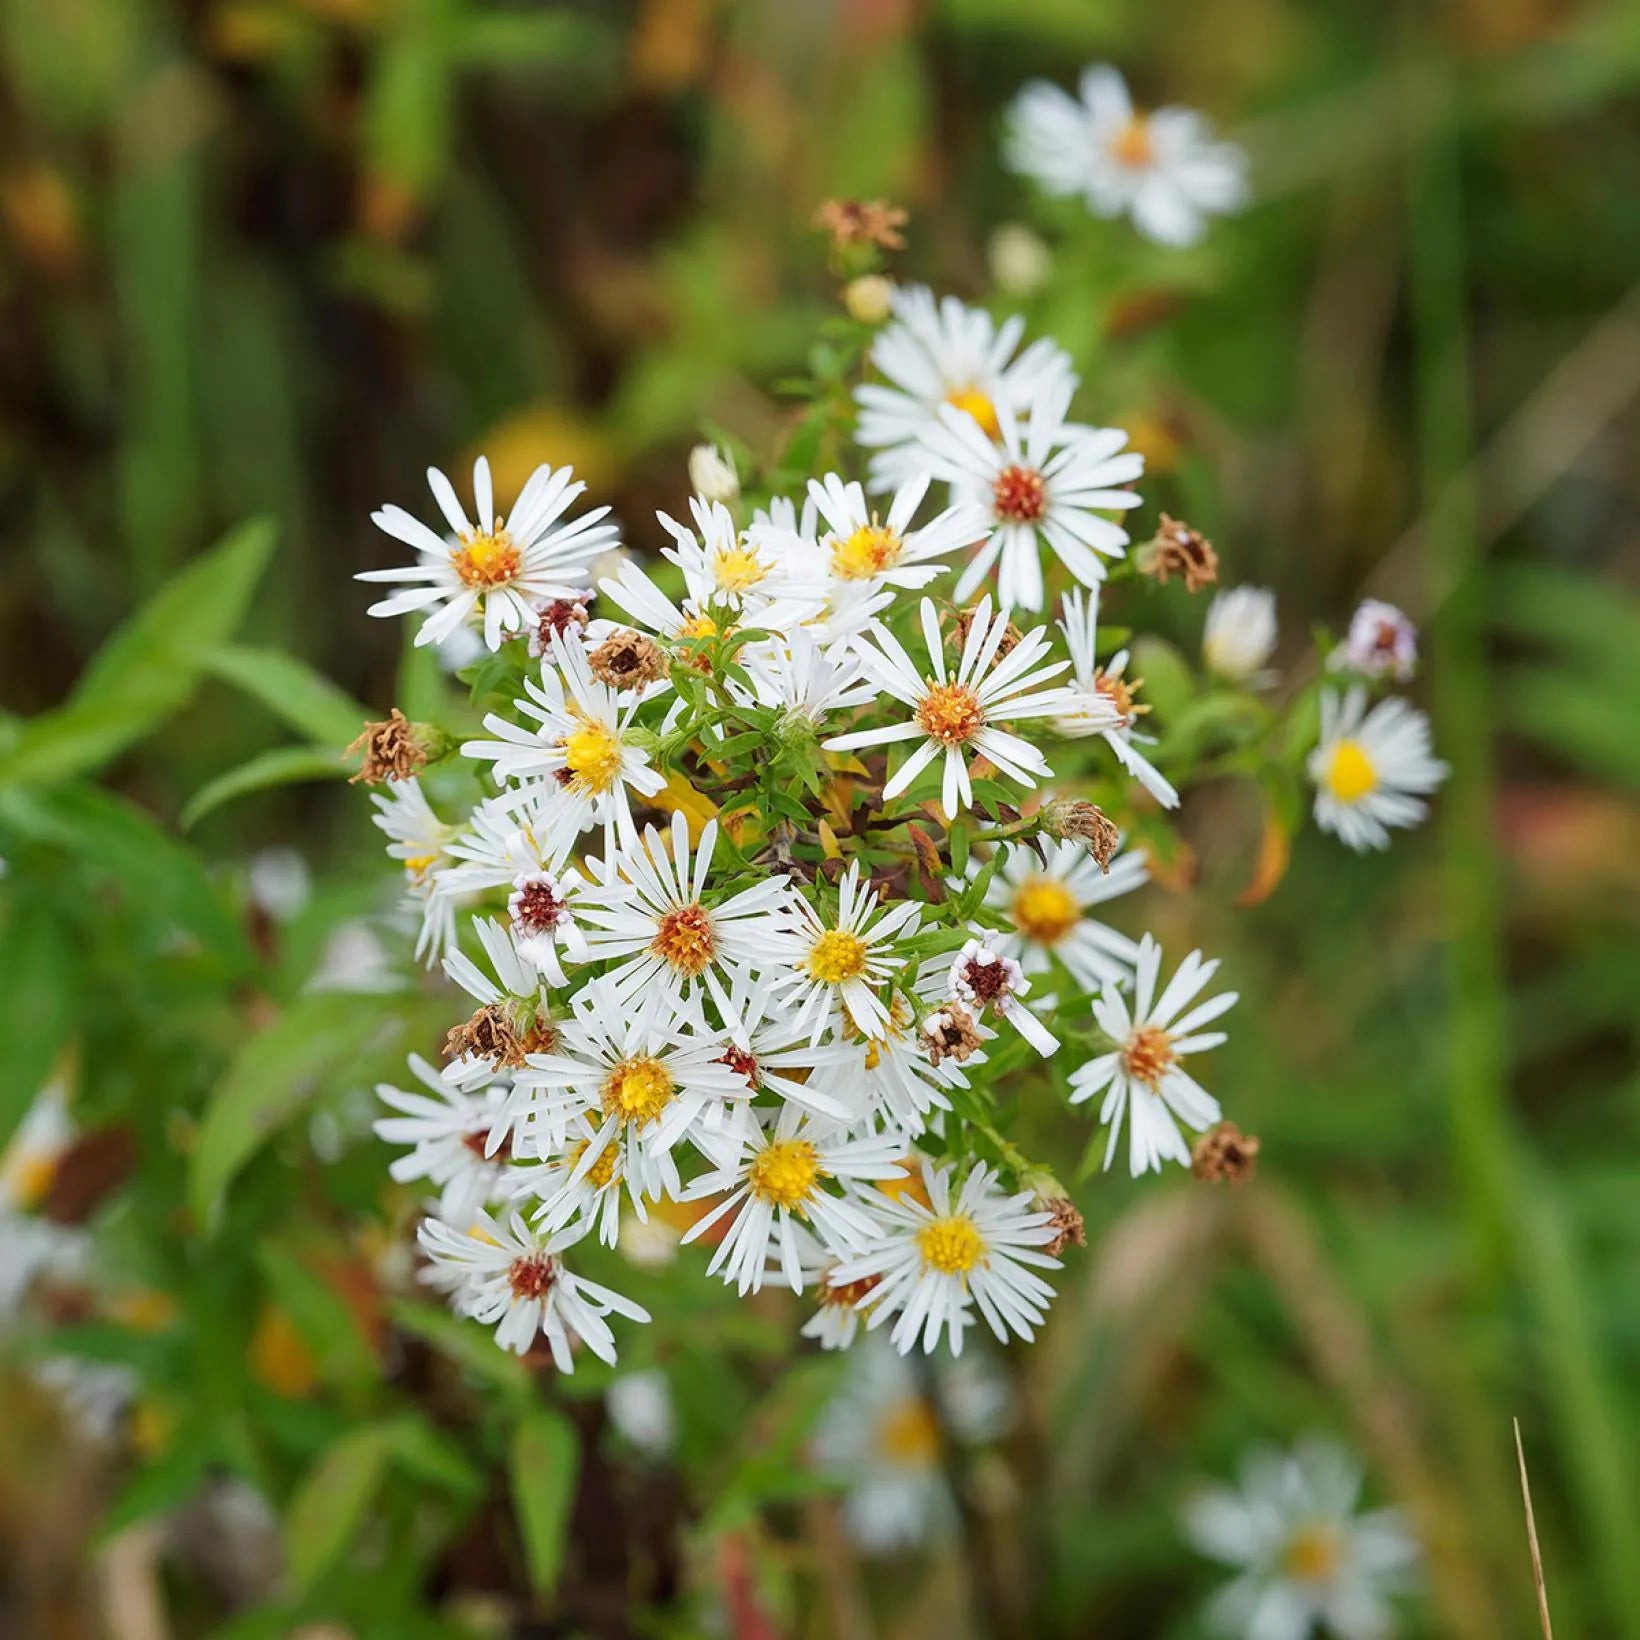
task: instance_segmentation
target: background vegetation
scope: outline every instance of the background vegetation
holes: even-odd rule
[[[1332,1430],[1363,1454],[1374,1495],[1409,1509],[1428,1553],[1408,1632],[1489,1640],[1537,1632],[1509,1424],[1521,1419],[1557,1624],[1564,1635],[1640,1635],[1640,1218],[1637,1208],[1640,606],[1635,603],[1640,13],[1614,0],[1460,0],[1438,7],[1258,0],[820,0],[805,6],[682,0],[552,7],[428,0],[6,0],[0,11],[0,556],[0,1142],[55,1075],[84,1136],[57,1169],[45,1211],[95,1228],[97,1252],[71,1303],[13,1333],[0,1392],[0,1631],[21,1636],[283,1635],[311,1623],[358,1635],[1020,1632],[1189,1637],[1213,1575],[1178,1542],[1178,1500],[1258,1439]],[[1031,222],[1054,250],[1040,291],[998,299],[1073,351],[1097,409],[1149,452],[1148,499],[1211,533],[1231,578],[1275,587],[1289,655],[1314,621],[1340,625],[1364,587],[1427,623],[1426,695],[1454,773],[1431,826],[1370,861],[1303,830],[1276,894],[1249,905],[1261,820],[1244,790],[1198,791],[1184,811],[1190,851],[1140,908],[1157,932],[1219,951],[1244,998],[1214,1072],[1229,1113],[1265,1141],[1259,1183],[1233,1196],[1096,1175],[1077,1190],[1090,1230],[1042,1347],[1008,1354],[1020,1416],[1002,1448],[959,1477],[964,1532],[886,1565],[861,1558],[797,1454],[837,1366],[790,1352],[794,1306],[727,1307],[687,1260],[632,1290],[658,1317],[631,1357],[667,1370],[680,1425],[671,1459],[644,1459],[609,1431],[597,1373],[543,1381],[406,1290],[411,1191],[388,1187],[367,1088],[432,1041],[449,1005],[421,981],[361,1003],[360,938],[402,958],[392,880],[335,753],[360,720],[440,686],[347,578],[386,559],[368,510],[419,495],[422,468],[488,448],[506,492],[535,461],[572,462],[652,552],[652,509],[682,502],[685,452],[705,424],[772,455],[792,418],[774,383],[800,373],[837,296],[808,216],[823,196],[891,196],[913,212],[902,275],[985,295],[991,230]],[[998,113],[1022,81],[1118,61],[1144,98],[1204,106],[1251,149],[1258,204],[1183,254],[1031,198],[997,162]],[[110,1444],[64,1426],[26,1369],[61,1354],[134,1368],[141,1386]],[[206,1501],[230,1474],[251,1483],[283,1520],[274,1562],[225,1568]],[[249,861],[275,844],[306,859],[315,892],[283,921],[250,894]],[[1078,1155],[1087,1124],[1043,1107],[1036,1154]],[[1154,601],[1168,636],[1192,645],[1201,614],[1176,586]]]

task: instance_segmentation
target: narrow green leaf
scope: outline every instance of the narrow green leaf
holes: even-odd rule
[[[374,715],[301,659],[280,651],[239,645],[228,645],[209,650],[203,658],[206,671],[249,694],[293,730],[320,745],[333,745],[338,753],[357,736],[364,723]]]
[[[543,1407],[530,1412],[516,1428],[509,1456],[511,1484],[532,1587],[539,1593],[550,1595],[556,1585],[562,1564],[570,1512],[579,1471],[579,1449],[574,1427],[560,1411]]]
[[[45,898],[18,896],[0,930],[0,1073],[0,1152],[5,1146],[49,1074],[71,1028],[71,1006],[76,984],[74,944],[60,914]]]
[[[485,1475],[464,1454],[455,1441],[442,1433],[420,1415],[408,1415],[389,1426],[392,1458],[406,1472],[458,1496],[476,1497],[485,1490]]]
[[[305,1592],[338,1561],[353,1540],[381,1484],[391,1446],[391,1434],[385,1426],[367,1426],[342,1437],[317,1462],[297,1488],[286,1515],[285,1534],[291,1580],[298,1592]]]
[[[376,1379],[379,1365],[354,1313],[342,1294],[318,1275],[293,1251],[275,1242],[263,1242],[255,1256],[273,1296],[316,1361],[320,1375],[328,1382],[359,1384]]]
[[[250,794],[297,782],[341,778],[348,772],[337,749],[302,747],[279,747],[260,754],[206,783],[186,804],[179,819],[184,829],[189,829],[214,810],[231,801]]]

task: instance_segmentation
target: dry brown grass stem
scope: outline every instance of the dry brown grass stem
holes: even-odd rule
[[[1554,1640],[1540,1549],[1519,1422],[1517,1418],[1512,1420],[1534,1583],[1540,1623],[1545,1640]]]

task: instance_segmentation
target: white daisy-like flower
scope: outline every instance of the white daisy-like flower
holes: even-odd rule
[[[607,1365],[616,1362],[615,1338],[606,1318],[611,1312],[641,1323],[652,1319],[644,1308],[606,1287],[576,1276],[565,1266],[561,1254],[585,1235],[585,1225],[569,1227],[544,1238],[531,1231],[520,1214],[513,1212],[504,1223],[481,1211],[471,1232],[433,1217],[418,1227],[418,1240],[432,1262],[425,1274],[430,1283],[450,1293],[456,1310],[496,1329],[496,1343],[521,1355],[529,1352],[538,1335],[545,1337],[558,1370],[573,1373],[572,1345],[579,1340]]]
[[[624,1132],[618,1131],[607,1142],[600,1138],[600,1124],[584,1112],[569,1118],[562,1146],[553,1146],[538,1162],[513,1167],[509,1178],[515,1198],[534,1198],[537,1205],[531,1217],[548,1233],[582,1220],[596,1226],[602,1244],[616,1246],[621,1232],[621,1199],[623,1184],[640,1220],[648,1214],[640,1182],[622,1167],[626,1148]],[[530,1143],[552,1137],[537,1129]]]
[[[935,1065],[918,1031],[912,1008],[902,994],[894,994],[888,1016],[865,1038],[852,1045],[857,1067],[846,1083],[864,1090],[866,1116],[873,1113],[910,1139],[924,1132],[934,1113],[951,1109],[950,1089],[968,1087],[968,1078],[948,1055]],[[917,982],[921,999],[948,990],[939,971],[926,967]],[[987,1057],[982,1049],[973,1048],[962,1063],[980,1066]],[[980,1027],[978,1034],[988,1037],[991,1033]]]
[[[489,650],[497,650],[506,634],[527,630],[536,622],[536,604],[573,595],[589,563],[619,541],[615,526],[600,522],[610,510],[604,506],[565,523],[562,516],[585,489],[568,468],[537,467],[505,520],[494,512],[490,467],[482,455],[475,463],[473,477],[476,524],[465,513],[448,478],[438,469],[428,469],[428,483],[454,539],[447,539],[398,506],[385,506],[371,516],[377,527],[417,550],[419,561],[411,566],[363,572],[356,578],[370,582],[415,583],[370,607],[369,614],[383,616],[437,609],[422,623],[416,644],[438,643],[478,611]]]
[[[421,923],[415,955],[429,963],[454,945],[456,902],[461,895],[443,874],[451,861],[450,847],[459,834],[459,826],[441,821],[431,807],[418,779],[385,782],[386,792],[372,794],[371,801],[377,811],[372,822],[390,838],[387,854],[402,863],[408,900],[421,911]]]
[[[878,1228],[870,1215],[850,1197],[829,1191],[826,1181],[872,1180],[903,1177],[903,1142],[893,1136],[842,1137],[794,1106],[783,1106],[771,1129],[754,1120],[741,1131],[736,1148],[684,1190],[685,1201],[722,1194],[724,1199],[684,1234],[686,1244],[734,1213],[708,1264],[708,1275],[723,1269],[723,1279],[743,1294],[760,1290],[772,1255],[780,1273],[794,1292],[804,1290],[799,1225],[807,1225],[833,1253],[868,1244]]]
[[[999,939],[999,949],[1018,958],[1027,973],[1043,973],[1056,958],[1085,991],[1125,981],[1132,972],[1139,948],[1134,940],[1086,914],[1089,909],[1131,892],[1148,880],[1148,868],[1143,854],[1121,853],[1112,858],[1106,871],[1078,839],[1066,839],[1029,844],[1008,843],[985,895],[985,905],[1003,914],[1010,926]],[[970,876],[979,874],[979,862],[970,860]]]
[[[773,978],[776,991],[788,994],[800,1028],[817,1044],[828,1031],[839,1034],[845,1019],[866,1038],[877,1034],[888,1021],[889,1013],[878,992],[906,960],[894,952],[895,942],[915,935],[922,910],[915,900],[880,909],[876,890],[860,881],[860,863],[853,860],[838,884],[839,905],[834,921],[824,921],[803,896],[793,896],[789,928],[768,946],[767,962],[790,970]]]
[[[710,869],[719,834],[716,819],[707,822],[691,860],[688,820],[680,811],[672,817],[669,847],[653,826],[605,862],[600,876],[579,895],[578,913],[585,926],[585,946],[591,959],[618,963],[605,976],[617,993],[629,998],[658,985],[675,1008],[702,986],[708,991],[736,1040],[743,1039],[743,1027],[733,1015],[727,969],[759,961],[784,924],[784,914],[792,892],[788,878],[773,874],[723,899],[709,894]]]
[[[988,1011],[1010,1023],[1040,1055],[1047,1056],[1057,1051],[1059,1040],[1032,1011],[1023,998],[1033,989],[1019,961],[998,948],[999,936],[987,929],[980,937],[971,939],[949,960],[948,983],[950,997],[978,1015]]]
[[[878,1338],[856,1352],[843,1387],[821,1415],[811,1446],[820,1469],[846,1486],[842,1516],[849,1535],[866,1551],[882,1554],[902,1550],[955,1527],[958,1514],[949,1491],[943,1459],[940,1420],[914,1367]],[[973,1356],[941,1365],[936,1388],[951,1438],[962,1445],[978,1446],[1005,1433],[1012,1411],[1008,1381],[981,1357]]]
[[[376,1094],[396,1115],[379,1118],[372,1126],[376,1135],[388,1144],[411,1147],[389,1165],[390,1177],[401,1183],[423,1179],[440,1188],[439,1216],[455,1224],[468,1224],[479,1209],[507,1193],[506,1178],[510,1168],[509,1121],[505,1113],[506,1086],[489,1083],[474,1091],[465,1091],[442,1078],[438,1070],[418,1055],[411,1054],[408,1067],[428,1093],[407,1092],[387,1083],[377,1084]]]
[[[750,699],[758,705],[777,708],[817,726],[827,716],[868,704],[875,699],[876,687],[865,677],[861,663],[849,645],[837,642],[824,644],[809,627],[797,627],[788,634],[742,652],[740,658],[752,683]],[[728,685],[739,699],[745,693],[732,678]]]
[[[612,850],[615,832],[631,833],[631,793],[648,798],[665,787],[665,776],[651,766],[648,752],[634,742],[629,728],[638,700],[621,703],[616,690],[592,677],[583,648],[554,638],[551,665],[543,664],[539,682],[525,678],[526,697],[515,702],[518,712],[536,725],[518,724],[499,714],[487,714],[483,725],[497,738],[464,742],[462,755],[493,763],[498,780],[558,782],[558,801],[542,807],[540,824],[546,835],[543,847],[549,856],[562,858],[581,832],[600,821],[605,828],[605,856]]]
[[[740,484],[732,454],[723,454],[715,444],[701,444],[692,448],[688,458],[687,469],[691,486],[697,495],[711,503],[731,503],[739,498]]]
[[[545,1031],[550,1031],[548,986],[565,984],[562,972],[546,973],[521,950],[515,931],[490,918],[473,917],[471,925],[490,967],[488,973],[459,948],[453,948],[442,961],[445,974],[479,1004],[480,1009],[498,1012],[517,1039],[517,1054],[521,1054]],[[505,1059],[472,1051],[446,1065],[442,1079],[465,1090],[492,1079],[497,1069],[516,1069],[517,1058]],[[498,1125],[491,1142],[499,1146],[504,1129]]]
[[[883,797],[890,800],[906,790],[927,765],[943,754],[942,806],[952,818],[973,804],[968,763],[980,755],[1015,782],[1030,787],[1052,772],[1036,746],[999,726],[1001,722],[1044,717],[1063,709],[1067,697],[1063,687],[1043,687],[1067,668],[1060,660],[1038,665],[1050,648],[1045,629],[1034,629],[998,658],[1010,625],[1006,609],[993,615],[989,594],[975,609],[954,675],[948,673],[938,615],[931,600],[921,601],[921,627],[933,676],[925,676],[886,627],[874,622],[870,641],[857,650],[865,670],[884,691],[913,710],[909,721],[834,736],[823,743],[829,749],[844,750],[912,740],[922,741],[883,788]]]
[[[1352,616],[1345,644],[1330,656],[1330,666],[1350,670],[1371,678],[1387,678],[1400,682],[1408,682],[1416,670],[1418,651],[1418,629],[1403,612],[1389,603],[1370,598],[1363,601]]]
[[[1040,548],[1047,547],[1082,585],[1097,586],[1106,574],[1104,559],[1124,557],[1129,533],[1103,513],[1133,509],[1141,499],[1127,486],[1143,472],[1143,456],[1124,447],[1128,435],[1116,428],[1089,429],[1066,422],[1073,387],[1069,382],[1057,381],[1041,386],[1019,412],[1003,406],[995,439],[987,438],[972,418],[946,406],[923,440],[928,470],[950,484],[953,501],[973,505],[983,520],[983,542],[960,576],[954,596],[961,603],[994,573],[998,602],[1034,611],[1043,609],[1045,592]]]
[[[0,1156],[0,1211],[32,1209],[48,1194],[59,1165],[77,1134],[62,1083],[54,1080],[38,1093]]]
[[[913,589],[927,585],[948,567],[944,561],[953,552],[978,540],[986,528],[984,515],[973,505],[951,505],[919,529],[911,525],[932,481],[927,473],[919,473],[898,487],[884,516],[869,505],[862,486],[831,473],[809,483],[809,495],[824,530],[819,544],[827,573],[834,582]]]
[[[1238,1486],[1205,1489],[1187,1504],[1183,1518],[1185,1536],[1198,1552],[1237,1569],[1237,1576],[1210,1602],[1206,1619],[1216,1632],[1243,1640],[1305,1640],[1318,1631],[1346,1640],[1386,1640],[1396,1627],[1389,1597],[1410,1587],[1420,1553],[1401,1511],[1391,1508],[1358,1514],[1362,1474],[1354,1458],[1331,1441],[1311,1437],[1287,1452],[1261,1447],[1243,1460]]]
[[[1270,682],[1273,676],[1265,669],[1278,639],[1274,593],[1264,588],[1245,586],[1222,590],[1214,598],[1206,615],[1202,644],[1203,663],[1210,672],[1230,682],[1258,686]]]
[[[1139,944],[1132,1006],[1118,986],[1108,984],[1093,1004],[1094,1019],[1116,1046],[1071,1073],[1071,1103],[1079,1104],[1103,1093],[1099,1119],[1110,1128],[1104,1167],[1111,1166],[1125,1117],[1128,1123],[1130,1172],[1135,1177],[1148,1170],[1160,1171],[1164,1159],[1189,1166],[1190,1151],[1178,1124],[1201,1133],[1221,1119],[1220,1104],[1185,1071],[1184,1060],[1222,1044],[1226,1033],[1202,1030],[1236,1004],[1238,993],[1226,992],[1200,1002],[1196,1000],[1218,970],[1219,960],[1204,960],[1199,951],[1190,952],[1158,997],[1161,946],[1147,933]]]
[[[659,1368],[620,1374],[611,1381],[605,1393],[605,1404],[612,1426],[621,1437],[640,1452],[652,1457],[664,1456],[673,1448],[676,1435],[676,1419],[671,1392],[664,1373]]]
[[[1098,64],[1083,71],[1078,98],[1047,82],[1033,82],[1020,93],[1011,110],[1004,154],[1014,172],[1031,177],[1051,195],[1082,197],[1093,215],[1108,219],[1127,213],[1142,234],[1165,245],[1188,245],[1200,239],[1209,217],[1238,210],[1248,199],[1245,152],[1233,144],[1215,139],[1209,122],[1196,111],[1170,105],[1147,113],[1135,110],[1123,77],[1112,67]]]
[[[929,1206],[904,1193],[896,1199],[881,1196],[870,1204],[883,1227],[881,1237],[869,1251],[841,1259],[834,1280],[843,1283],[879,1278],[860,1301],[870,1330],[895,1317],[891,1341],[903,1355],[918,1346],[932,1354],[944,1333],[954,1354],[960,1354],[974,1306],[1000,1341],[1014,1334],[1029,1341],[1043,1320],[1054,1290],[1028,1267],[1059,1269],[1060,1261],[1040,1250],[1056,1236],[1050,1214],[1036,1207],[1029,1192],[1010,1196],[998,1187],[994,1170],[976,1164],[953,1199],[954,1169],[924,1161],[921,1169]]]
[[[635,562],[621,563],[615,573],[599,582],[599,592],[647,632],[674,642],[726,636],[736,625],[722,609],[716,617],[709,611],[707,599],[690,593],[681,604],[673,603]]]
[[[673,538],[674,546],[663,549],[663,555],[682,569],[690,595],[700,606],[722,606],[736,613],[738,625],[784,632],[820,614],[825,602],[823,586],[800,575],[800,565],[779,549],[779,537],[758,531],[742,532],[725,505],[691,497],[692,530],[661,511],[656,518]]]
[[[1143,680],[1129,680],[1125,675],[1129,652],[1123,648],[1102,667],[1095,656],[1099,595],[1097,587],[1085,595],[1073,589],[1062,598],[1060,627],[1066,638],[1072,666],[1073,686],[1065,709],[1053,720],[1053,731],[1069,738],[1085,738],[1095,735],[1102,737],[1124,770],[1167,809],[1179,806],[1179,792],[1139,750],[1136,742],[1151,743],[1151,737],[1138,735],[1135,724],[1148,707],[1138,705],[1135,695]]]
[[[1429,809],[1424,797],[1444,781],[1450,766],[1432,755],[1429,721],[1425,715],[1400,699],[1385,699],[1368,710],[1366,689],[1355,685],[1342,697],[1330,689],[1322,693],[1320,740],[1307,765],[1317,789],[1314,812],[1317,823],[1357,852],[1388,847],[1390,827],[1410,827],[1421,821]]]
[[[998,436],[1002,412],[1026,413],[1045,390],[1064,384],[1074,390],[1075,378],[1068,356],[1057,344],[1043,337],[1019,352],[1024,323],[1017,315],[998,325],[988,314],[948,296],[938,301],[926,286],[897,288],[893,297],[894,320],[876,336],[870,360],[886,384],[868,383],[856,389],[859,418],[855,442],[872,453],[868,474],[870,489],[879,494],[913,481],[927,469],[921,443],[925,434],[937,428],[942,407],[951,406],[968,418],[985,439]]]
[[[663,989],[630,999],[605,980],[596,980],[575,995],[552,1051],[528,1054],[525,1067],[514,1074],[516,1094],[525,1107],[525,1130],[538,1155],[551,1155],[563,1148],[571,1118],[586,1113],[598,1123],[594,1144],[584,1164],[591,1169],[608,1145],[625,1139],[622,1167],[633,1190],[652,1200],[677,1195],[680,1187],[672,1150],[688,1134],[698,1141],[721,1135],[728,1144],[737,1108],[749,1104],[752,1092],[743,1074],[721,1059],[721,1045],[715,1037],[703,1037],[675,1013]]]

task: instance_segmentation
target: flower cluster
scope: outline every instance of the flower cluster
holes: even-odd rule
[[[757,464],[697,450],[687,519],[657,514],[650,567],[624,552],[605,508],[576,514],[582,488],[567,470],[539,469],[503,517],[484,460],[474,466],[471,516],[442,473],[428,475],[443,525],[388,506],[374,519],[419,560],[365,578],[408,583],[373,612],[421,616],[420,642],[470,628],[485,648],[465,674],[476,709],[468,731],[391,720],[382,727],[378,816],[421,918],[420,947],[472,1001],[444,1041],[444,1065],[412,1061],[421,1092],[382,1088],[396,1178],[425,1180],[440,1193],[421,1234],[428,1279],[520,1353],[544,1343],[566,1371],[577,1345],[612,1360],[611,1317],[647,1320],[639,1306],[567,1267],[584,1237],[613,1247],[663,1213],[711,1248],[708,1267],[743,1294],[777,1283],[819,1301],[805,1332],[832,1348],[883,1327],[898,1351],[960,1349],[978,1319],[999,1339],[1033,1336],[1054,1296],[1047,1275],[1083,1227],[1054,1173],[1010,1142],[1012,1074],[1049,1059],[1068,1106],[1096,1109],[1107,1168],[1123,1144],[1134,1176],[1179,1163],[1210,1179],[1243,1177],[1255,1152],[1196,1076],[1237,996],[1213,986],[1218,964],[1193,951],[1169,968],[1156,939],[1106,924],[1106,905],[1146,883],[1151,839],[1206,757],[1151,731],[1133,644],[1100,644],[1100,596],[1110,582],[1210,585],[1220,559],[1202,535],[1164,514],[1154,541],[1130,557],[1127,527],[1144,464],[1121,431],[1071,419],[1079,381],[1064,350],[948,296],[892,289],[875,324],[851,320],[861,379],[826,448],[852,447],[862,478],[823,470],[793,495],[756,488]],[[1398,701],[1366,708],[1366,689],[1410,665],[1411,638],[1380,612],[1339,652],[1358,680],[1319,701],[1320,739],[1289,753],[1295,778],[1306,754],[1320,823],[1358,848],[1415,819],[1439,775],[1422,718]],[[1203,673],[1257,729],[1230,748],[1245,766],[1276,759],[1323,685],[1268,708],[1276,614],[1266,592],[1222,592],[1207,615]],[[1122,152],[1167,154],[1199,209],[1231,201],[1186,123],[1161,113],[1132,129]],[[903,214],[834,201],[821,222],[850,272],[898,241]],[[1027,159],[1074,110],[1030,93],[1015,149]],[[1123,198],[1152,230],[1186,238],[1177,204],[1152,188]],[[1080,121],[1110,123],[1112,86],[1090,80]],[[466,812],[446,820],[435,806],[466,789]],[[1118,194],[1086,185],[1101,210]]]

